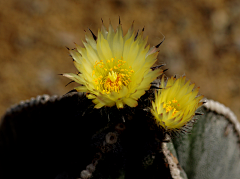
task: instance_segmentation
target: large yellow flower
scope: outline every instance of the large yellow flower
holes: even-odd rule
[[[95,108],[100,108],[104,106],[112,106],[116,104],[117,108],[123,108],[124,104],[134,108],[138,103],[137,101],[150,87],[153,80],[158,76],[162,74],[162,70],[160,69],[153,70],[149,68],[156,62],[158,53],[157,49],[158,46],[149,49],[149,44],[146,48],[147,38],[143,39],[143,30],[140,34],[133,32],[133,24],[124,37],[123,34],[121,25],[119,24],[115,34],[112,24],[109,25],[109,29],[108,32],[103,24],[102,27],[98,32],[97,38],[92,32],[92,35],[86,33],[86,42],[83,42],[85,48],[76,45],[76,49],[70,50],[69,51],[74,60],[74,64],[80,73],[79,74],[67,73],[62,75],[69,78],[82,85],[74,89],[80,92],[86,92],[87,97],[95,103]]]
[[[198,96],[199,87],[194,89],[195,84],[194,83],[190,85],[190,80],[185,83],[185,76],[178,79],[172,77],[168,80],[166,85],[163,76],[161,82],[159,91],[155,93],[155,102],[152,102],[152,107],[151,111],[155,118],[158,124],[165,128],[166,130],[170,130],[179,129],[189,122],[195,114],[196,109],[204,103],[199,101],[204,97],[202,96]]]

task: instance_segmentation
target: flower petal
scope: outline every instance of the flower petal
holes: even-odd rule
[[[80,86],[73,88],[79,92],[88,92],[88,90],[86,86]]]
[[[123,108],[123,102],[121,101],[117,101],[116,104],[117,108]]]
[[[131,98],[124,98],[123,101],[125,103],[129,106],[132,107],[136,107],[138,104],[139,103],[135,100]]]
[[[80,84],[85,84],[86,83],[84,79],[81,77],[75,74],[71,73],[65,73],[62,75]]]

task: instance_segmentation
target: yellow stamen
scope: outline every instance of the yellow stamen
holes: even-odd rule
[[[175,105],[173,104],[178,102],[177,101],[175,98],[173,100],[169,101],[168,102],[163,104],[163,108],[167,111],[166,112],[172,111],[170,110],[173,110],[172,116],[173,116],[179,111],[174,107]],[[177,106],[180,106],[178,103]]]
[[[129,77],[131,76],[134,71],[133,71],[131,66],[128,66],[128,69],[127,69],[123,67],[126,62],[121,59],[116,61],[114,58],[110,58],[112,59],[110,60],[105,61],[110,64],[108,65],[104,64],[102,60],[100,62],[96,61],[95,64],[95,70],[93,70],[92,74],[94,75],[99,74],[103,74],[95,77],[98,77],[93,80],[96,86],[96,89],[102,91],[103,94],[108,94],[112,91],[119,92],[122,88],[123,86],[127,86],[131,81]],[[101,68],[105,69],[103,70],[105,71],[97,71]]]
[[[173,103],[177,103],[177,101],[174,97],[174,100],[172,100]]]

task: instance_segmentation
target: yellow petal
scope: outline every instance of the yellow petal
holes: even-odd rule
[[[141,96],[145,94],[145,90],[137,90],[136,92],[131,95],[131,99],[132,98],[136,100],[140,98]]]
[[[87,97],[89,99],[96,99],[96,96],[92,94],[88,94]]]
[[[116,104],[117,108],[123,108],[123,102],[121,101],[117,101]]]
[[[97,48],[98,52],[100,51],[102,52],[103,60],[105,59],[106,60],[111,59],[113,57],[112,52],[110,48],[109,44],[107,40],[103,38],[101,38],[101,41],[97,44]]]
[[[121,98],[127,95],[128,93],[128,88],[126,86],[122,86],[124,87],[119,91],[118,98]]]
[[[74,50],[69,50],[69,52],[72,57],[76,62],[81,63],[81,54],[78,52]]]
[[[85,36],[85,38],[88,44],[90,44],[93,49],[96,50],[97,48],[96,49],[96,44],[97,44],[92,35],[93,34],[86,33]]]
[[[125,103],[129,106],[132,107],[136,107],[138,104],[139,103],[135,100],[131,98],[124,98],[123,101]]]
[[[107,40],[111,49],[113,49],[113,41],[115,34],[114,30],[110,22],[109,26],[109,30],[107,36]]]
[[[79,86],[74,88],[75,89],[79,92],[88,92],[88,91],[87,87],[83,86]]]
[[[115,35],[113,41],[113,56],[117,58],[117,59],[121,59],[121,58],[123,55],[123,44],[122,29],[121,27],[120,24],[116,34]]]
[[[62,75],[80,84],[85,84],[85,80],[79,76],[75,74],[71,73],[65,73]]]
[[[98,103],[93,107],[97,109],[98,109],[102,108],[105,104],[98,102],[100,103]]]

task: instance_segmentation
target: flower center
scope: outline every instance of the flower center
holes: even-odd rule
[[[108,80],[109,78],[111,82],[115,82],[117,78],[118,77],[116,72],[112,71],[112,75],[109,71]]]
[[[176,103],[178,102],[175,98],[172,100],[168,101],[168,102],[163,104],[163,108],[167,111],[165,112],[168,112],[172,110],[173,110],[172,116],[173,116],[178,112],[177,107],[181,106],[180,105]]]
[[[131,77],[134,72],[134,71],[131,66],[127,66],[125,61],[124,61],[122,57],[121,60],[117,60],[115,56],[115,58],[111,58],[111,60],[107,60],[104,64],[103,60],[95,62],[94,69],[92,72],[92,76],[95,78],[93,80],[97,90],[99,90],[103,93],[107,93],[108,94],[112,91],[119,92],[122,88],[123,86],[127,86],[131,81]]]

